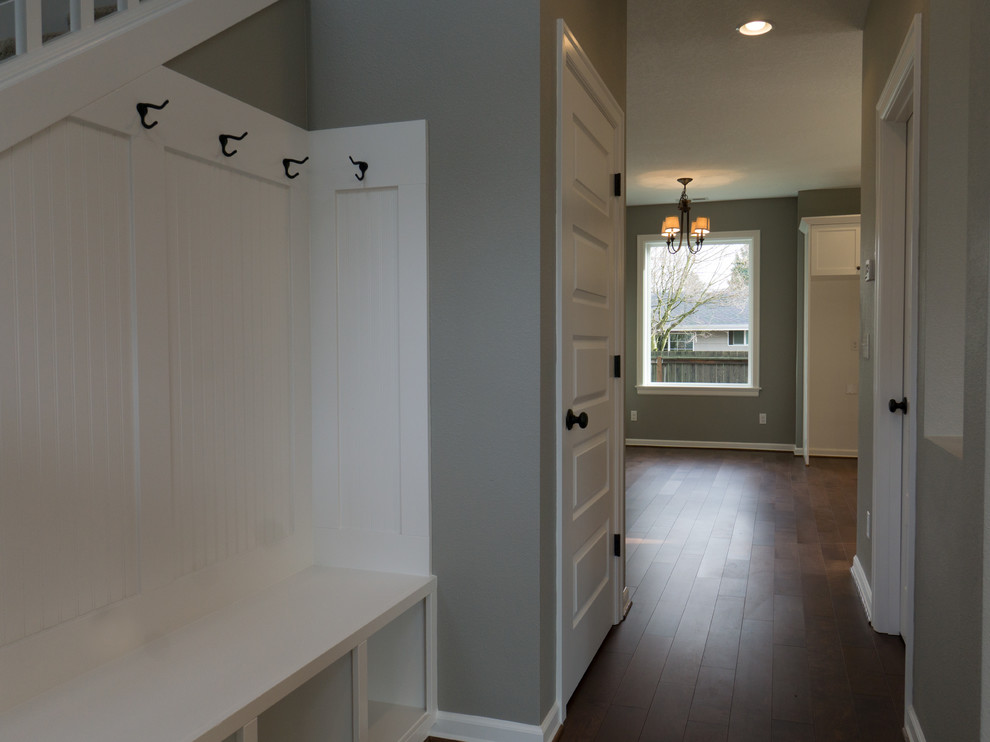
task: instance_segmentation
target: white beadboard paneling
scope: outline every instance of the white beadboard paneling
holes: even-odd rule
[[[294,532],[291,430],[291,315],[288,187],[175,153],[166,153],[166,189],[171,365],[173,510],[180,574],[190,573],[260,545],[274,543]]]
[[[313,562],[310,519],[308,223],[307,176],[285,180],[279,159],[289,153],[305,157],[308,133],[161,68],[0,155],[0,709],[6,709],[180,626],[261,589]],[[182,306],[187,320],[178,346],[170,336],[173,304],[167,232],[176,236],[187,221],[167,218],[166,159],[184,156],[203,166],[203,176],[183,198],[197,221],[185,253],[196,258],[195,294]],[[200,497],[178,502],[173,481],[173,352],[197,350],[184,356],[191,391],[188,416],[195,438],[185,451]],[[148,132],[136,120],[134,100],[157,100],[163,91],[186,103],[180,122]],[[214,128],[227,117],[251,131],[252,151],[231,161],[219,155]],[[177,505],[184,507],[186,533],[177,527]],[[191,544],[188,568],[181,558],[184,543]],[[236,273],[236,279],[220,273],[221,265]],[[274,254],[259,248],[281,244]],[[234,436],[229,411],[236,410]]]
[[[400,530],[399,363],[398,189],[392,188],[338,192],[336,200],[338,277],[337,294],[338,309],[339,399],[341,523],[343,527],[396,533]]]
[[[131,292],[130,170],[128,142],[119,136],[76,123],[61,122],[0,155],[0,439],[0,643],[10,643],[137,593],[137,560]]]

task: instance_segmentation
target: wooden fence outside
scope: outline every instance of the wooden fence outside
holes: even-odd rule
[[[688,352],[673,352],[655,356],[651,365],[651,381],[669,383],[732,384],[745,384],[748,380],[748,353],[736,353],[714,352],[699,354]]]

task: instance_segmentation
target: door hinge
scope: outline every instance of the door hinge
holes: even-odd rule
[[[621,173],[614,173],[614,196],[618,197],[621,196]]]
[[[621,378],[621,356],[616,354],[613,358],[613,378]]]
[[[618,557],[622,557],[621,550],[621,540],[622,542],[621,534],[614,534],[613,541],[613,546],[614,556]]]

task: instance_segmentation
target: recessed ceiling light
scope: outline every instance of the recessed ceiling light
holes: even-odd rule
[[[765,34],[772,30],[773,26],[771,22],[764,20],[754,20],[741,25],[736,29],[740,34],[748,36],[756,36]]]

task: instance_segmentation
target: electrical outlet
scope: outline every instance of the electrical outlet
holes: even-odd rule
[[[637,421],[638,419],[638,412],[635,410],[631,410],[630,413],[630,421]]]
[[[767,423],[767,418],[766,413],[759,413],[759,424],[763,425]]]

